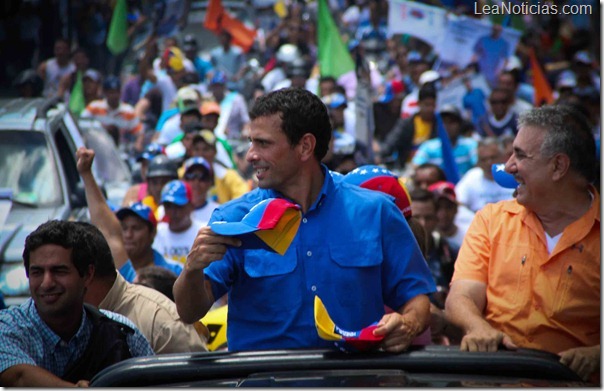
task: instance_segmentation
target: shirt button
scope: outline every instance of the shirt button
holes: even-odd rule
[[[317,289],[316,286],[313,285],[311,288],[311,289],[314,293]]]
[[[307,223],[307,218],[303,218],[302,221],[303,223]]]
[[[308,257],[312,256],[312,252],[311,251],[307,251],[307,255]]]

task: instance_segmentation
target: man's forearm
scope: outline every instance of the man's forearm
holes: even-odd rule
[[[63,388],[68,387],[74,387],[75,384],[65,381],[48,371],[40,367],[26,364],[19,364],[9,368],[0,374],[0,382],[3,386],[20,387],[59,387]]]
[[[451,296],[450,293],[445,305],[445,316],[448,322],[460,328],[465,334],[472,330],[485,325],[489,326],[485,319],[473,300],[466,296],[462,295],[457,295]]]
[[[203,270],[187,270],[186,265],[185,268],[175,282],[173,289],[174,296],[178,313],[184,323],[192,323],[197,321],[205,315],[211,307],[214,301],[213,295],[211,291],[210,283],[205,280],[204,274]]]
[[[414,330],[416,336],[424,331],[428,326],[430,322],[430,303],[429,298],[425,295],[418,295],[410,300],[398,311],[401,315],[410,319],[414,319],[417,323],[417,330]]]

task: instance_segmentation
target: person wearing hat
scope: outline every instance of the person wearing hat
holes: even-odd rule
[[[428,69],[427,62],[421,57],[417,59],[413,56],[414,61],[410,62],[411,66],[411,79],[414,83],[414,86],[408,94],[404,98],[400,110],[401,110],[400,114],[402,119],[410,118],[419,111],[419,93],[423,86],[428,84],[433,85],[436,89],[436,83],[441,77],[439,73],[433,70]],[[421,74],[417,74],[417,69],[423,70]]]
[[[199,110],[201,102],[201,97],[198,91],[190,86],[185,86],[178,89],[175,107],[163,112],[156,126],[157,131],[154,136],[154,141],[162,145],[167,145],[175,141],[176,138],[183,135],[183,128],[186,123],[201,120],[202,116]],[[186,117],[183,122],[183,116]]]
[[[214,99],[220,106],[221,112],[218,123],[214,131],[216,135],[222,138],[235,139],[245,138],[250,121],[247,104],[244,97],[239,93],[235,91],[230,91],[227,87],[228,76],[222,71],[216,71],[209,84],[209,89]]]
[[[417,244],[402,214],[393,202],[383,195],[335,180],[321,161],[327,151],[332,129],[326,107],[319,97],[304,89],[291,88],[274,91],[258,99],[250,114],[252,121],[247,159],[254,167],[260,187],[216,209],[208,226],[200,230],[187,257],[186,265],[174,286],[174,295],[179,313],[184,321],[193,323],[204,316],[217,299],[228,293],[229,303],[228,345],[230,351],[294,348],[334,348],[333,342],[322,339],[317,332],[313,314],[316,297],[320,297],[335,323],[349,330],[359,330],[378,321],[374,336],[383,337],[380,347],[388,352],[402,352],[415,337],[426,329],[430,315],[428,294],[435,290],[434,283]],[[231,222],[238,223],[258,204],[276,197],[299,208],[301,220],[291,243],[283,254],[262,248],[244,247],[241,238],[216,234],[212,226]],[[385,315],[384,304],[394,309],[393,313]]]
[[[120,92],[121,84],[120,79],[116,76],[108,76],[103,83],[103,93],[104,99],[95,100],[88,104],[81,114],[81,118],[92,118],[98,120],[101,124],[114,139],[117,146],[122,150],[128,153],[136,151],[139,153],[144,149],[142,144],[144,135],[142,129],[142,125],[135,113],[134,108],[130,105],[120,101]]]
[[[161,199],[161,190],[165,184],[174,179],[178,179],[177,164],[172,160],[163,154],[159,154],[150,161],[146,177],[147,181],[147,196],[145,196],[141,202],[152,209],[158,221],[163,220],[164,214],[164,208],[160,205]],[[123,205],[128,206],[127,204]]]
[[[184,162],[184,171],[183,180],[188,183],[191,189],[191,202],[194,208],[192,215],[193,219],[200,222],[205,226],[209,221],[214,210],[219,204],[208,198],[209,189],[213,186],[213,172],[210,164],[202,157],[191,157]]]
[[[176,179],[169,182],[162,188],[161,197],[161,203],[165,211],[167,222],[163,221],[158,223],[156,236],[152,247],[166,258],[174,260],[184,264],[198,231],[203,225],[202,223],[192,219],[192,212],[194,208],[192,202],[191,188],[188,183],[181,180]]]
[[[160,58],[160,69],[156,69],[149,76],[149,81],[155,83],[155,87],[161,92],[162,100],[162,112],[169,110],[172,103],[176,98],[178,89],[184,86],[183,78],[187,73],[185,66],[185,60],[188,61],[180,49],[176,46],[170,46],[165,48]]]
[[[194,136],[191,155],[204,158],[211,166],[214,180],[214,185],[210,190],[210,198],[216,202],[222,204],[239,197],[251,190],[250,187],[237,171],[227,166],[217,159],[219,144],[218,140],[214,133],[207,129],[203,129]]]
[[[20,72],[17,76],[13,82],[13,86],[18,90],[18,96],[28,98],[33,97],[41,97],[43,86],[43,82],[42,78],[38,75],[35,69],[27,69]]]
[[[150,161],[156,156],[163,153],[163,147],[156,143],[151,143],[146,146],[144,151],[136,158],[136,162],[140,164],[140,183],[133,184],[126,192],[122,201],[122,205],[130,205],[136,202],[142,201],[148,194],[147,187],[147,175]]]
[[[464,121],[458,108],[452,105],[444,105],[440,111],[443,125],[450,140],[459,175],[462,176],[470,169],[475,166],[477,159],[476,155],[477,143],[475,139],[459,135]],[[443,158],[442,143],[441,139],[437,137],[425,141],[420,144],[412,160],[413,166],[418,166],[426,162],[430,162],[444,166],[445,162]]]
[[[206,338],[191,325],[183,323],[177,313],[174,303],[163,295],[152,289],[130,283],[136,276],[136,272],[147,265],[158,265],[179,274],[183,267],[175,261],[167,261],[158,253],[151,248],[155,231],[156,221],[150,209],[141,203],[120,209],[115,215],[109,208],[91,172],[91,167],[94,157],[94,151],[81,146],[76,153],[78,170],[83,180],[91,217],[91,223],[98,227],[100,237],[104,236],[111,252],[109,257],[99,257],[100,262],[95,266],[95,274],[86,294],[85,301],[97,307],[122,314],[132,321],[141,331],[157,354],[202,351],[206,351]]]
[[[587,50],[577,51],[574,55],[571,68],[576,78],[576,88],[581,89],[590,88],[588,87],[594,88],[599,92],[601,83],[599,73],[594,68],[594,58]]]
[[[436,227],[436,231],[445,238],[446,238],[452,249],[457,252],[460,247],[468,227],[461,227],[456,224],[455,220],[458,210],[459,203],[455,191],[455,185],[450,182],[445,181],[443,182],[438,182],[428,187],[428,190],[432,192],[436,198],[436,202],[437,206],[436,211],[437,222]]]

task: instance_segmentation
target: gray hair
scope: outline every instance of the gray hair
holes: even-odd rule
[[[557,105],[555,106],[545,106],[522,113],[518,120],[518,128],[529,126],[539,127],[545,131],[544,139],[540,149],[541,156],[551,157],[558,153],[566,154],[570,160],[570,167],[585,178],[589,182],[593,182],[596,178],[596,169],[597,165],[595,141],[591,128],[586,118],[576,110],[567,105]]]
[[[487,147],[492,145],[496,146],[499,152],[502,153],[504,152],[504,145],[501,139],[496,137],[487,137],[480,139],[478,142],[478,147]]]

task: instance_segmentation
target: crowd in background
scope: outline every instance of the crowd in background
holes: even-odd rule
[[[257,97],[277,89],[289,87],[305,88],[321,97],[329,111],[333,129],[331,148],[323,161],[333,172],[345,174],[364,164],[380,164],[400,174],[410,194],[413,218],[420,222],[429,237],[425,255],[441,295],[433,297],[433,303],[442,309],[458,252],[473,215],[486,204],[512,198],[514,191],[495,184],[490,166],[504,162],[511,156],[518,115],[544,102],[535,100],[535,71],[530,64],[532,51],[544,70],[556,104],[572,104],[588,118],[599,149],[600,125],[600,30],[599,3],[593,1],[593,15],[534,15],[522,21],[522,33],[512,56],[497,51],[502,26],[493,21],[491,33],[477,44],[468,67],[445,66],[432,46],[412,35],[389,33],[387,0],[331,0],[328,5],[356,66],[355,72],[341,75],[322,75],[318,61],[317,2],[251,2],[239,10],[238,17],[256,28],[257,36],[248,52],[233,44],[233,35],[221,30],[209,45],[202,35],[186,31],[191,1],[128,1],[129,50],[115,57],[105,46],[114,1],[100,0],[79,2],[25,1],[16,19],[0,21],[0,52],[5,60],[0,69],[0,82],[13,86],[14,95],[56,97],[65,101],[77,116],[96,118],[112,137],[136,176],[121,206],[141,205],[133,211],[153,212],[144,219],[157,231],[150,238],[153,250],[170,265],[174,261],[183,263],[199,228],[208,222],[214,208],[255,188],[255,174],[245,158],[250,120],[248,111]],[[446,9],[449,13],[485,19],[484,15],[474,15],[474,1],[434,0],[420,2]],[[358,137],[365,119],[359,111],[359,83],[368,86],[371,137]],[[127,248],[132,267],[118,268],[126,279],[130,269],[138,269],[136,249]],[[460,99],[457,104],[442,99],[455,87]],[[454,162],[442,155],[445,141],[451,144]],[[74,88],[81,83],[83,102],[74,104]],[[165,267],[177,274],[183,267]]]

